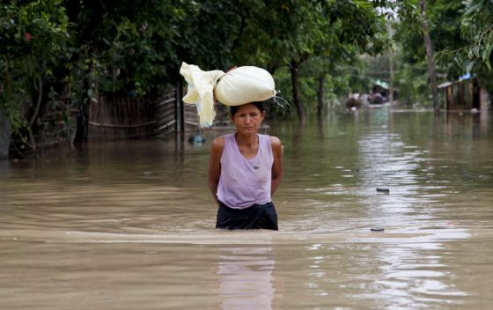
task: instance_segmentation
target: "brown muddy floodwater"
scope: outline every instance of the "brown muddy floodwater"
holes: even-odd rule
[[[94,143],[68,151],[58,149],[31,160],[0,162],[0,309],[378,309],[493,309],[493,118],[487,114],[441,114],[438,118],[427,112],[396,112],[380,109],[325,117],[321,125],[314,119],[301,129],[292,123],[271,124],[269,133],[280,137],[284,144],[285,178],[274,199],[280,220],[280,231],[218,231],[214,229],[216,208],[206,187],[206,168],[211,138],[220,133],[207,131],[207,143],[199,145],[162,140]],[[370,227],[385,227],[385,232],[371,232]],[[376,188],[389,188],[389,194],[377,192]]]

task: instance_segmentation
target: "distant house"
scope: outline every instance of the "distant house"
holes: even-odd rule
[[[372,86],[370,95],[369,100],[370,103],[377,104],[388,102],[390,99],[390,95],[391,91],[390,84],[387,82],[376,79],[373,79],[372,82],[373,86]],[[393,95],[392,99],[394,100],[398,99],[398,93],[397,91],[394,87],[392,91]]]
[[[389,83],[376,79],[374,80],[372,80],[373,85],[372,88],[372,94],[379,94],[383,97],[388,98],[390,94],[390,88]]]
[[[487,111],[491,105],[491,98],[489,92],[484,88],[479,85],[477,78],[471,77],[468,73],[457,81],[451,82],[446,82],[438,86],[438,89],[442,90],[446,105],[445,110],[469,110],[473,109]]]

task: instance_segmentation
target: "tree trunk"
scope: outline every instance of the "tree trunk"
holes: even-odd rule
[[[0,110],[0,160],[8,158],[9,152],[10,143],[11,135],[11,125],[9,120]]]
[[[320,75],[318,81],[317,100],[317,115],[320,116],[322,115],[323,109],[324,88],[325,80],[325,75]]]
[[[299,92],[298,70],[298,66],[299,64],[295,61],[291,61],[290,64],[290,68],[292,84],[292,93],[294,102],[297,109],[298,118],[301,123],[305,123],[306,120],[305,109],[303,102],[301,100]]]
[[[429,35],[428,27],[426,19],[426,0],[421,0],[420,5],[421,3],[421,9],[422,25],[425,44],[426,51],[426,55],[428,62],[428,66],[430,78],[430,84],[432,93],[433,103],[433,107],[435,112],[439,112],[440,108],[439,106],[438,95],[436,80],[435,68],[433,58],[433,53],[432,49],[431,42]]]
[[[389,92],[390,105],[393,106],[394,102],[394,95],[393,97],[394,91],[394,79],[393,58],[393,52],[392,45],[389,51],[389,60],[390,86]],[[392,42],[393,30],[389,22],[388,21],[386,26],[389,37],[390,42]]]

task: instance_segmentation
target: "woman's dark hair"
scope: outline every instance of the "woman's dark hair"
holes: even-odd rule
[[[260,111],[261,112],[265,111],[264,110],[264,103],[263,101],[261,102],[253,102],[249,103],[252,104],[257,107]],[[231,106],[230,109],[230,116],[233,117],[236,113],[241,105],[239,106]]]

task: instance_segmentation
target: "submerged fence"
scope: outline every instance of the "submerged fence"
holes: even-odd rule
[[[199,130],[199,119],[196,106],[192,104],[184,104],[181,99],[183,94],[180,88],[173,88],[163,95],[158,97],[100,97],[98,102],[92,102],[89,108],[88,133],[88,140],[117,140],[147,138],[153,136],[164,136],[172,133],[189,132],[193,132]],[[213,128],[222,127],[228,125],[228,110],[222,104],[216,107],[216,117]]]
[[[92,140],[110,140],[129,139],[145,137],[153,135],[156,122],[155,115],[156,105],[153,98],[143,98],[139,97],[135,98],[127,97],[100,97],[98,101],[91,104],[89,110],[89,127],[88,138]]]
[[[196,106],[182,103],[183,93],[180,86],[170,90],[161,96],[133,97],[99,97],[97,102],[92,102],[85,113],[71,106],[69,99],[60,99],[57,104],[48,106],[39,120],[38,129],[33,137],[36,149],[41,149],[63,143],[73,143],[78,134],[90,140],[119,140],[149,138],[155,136],[164,136],[176,133],[194,132],[201,130]],[[9,157],[9,152],[11,131],[8,118],[0,112],[0,159]],[[216,117],[212,130],[228,126],[228,109],[221,105],[216,105]]]
[[[166,135],[183,129],[180,126],[180,115],[183,115],[183,110],[180,93],[174,88],[162,96],[132,97],[100,97],[98,101],[91,104],[89,109],[88,122],[88,140],[117,140],[147,138],[152,136],[161,135]]]
[[[155,117],[156,123],[154,127],[154,135],[165,135],[174,132],[177,128],[177,114],[178,104],[179,98],[177,98],[176,89],[164,95],[160,100],[157,100],[156,106]]]

